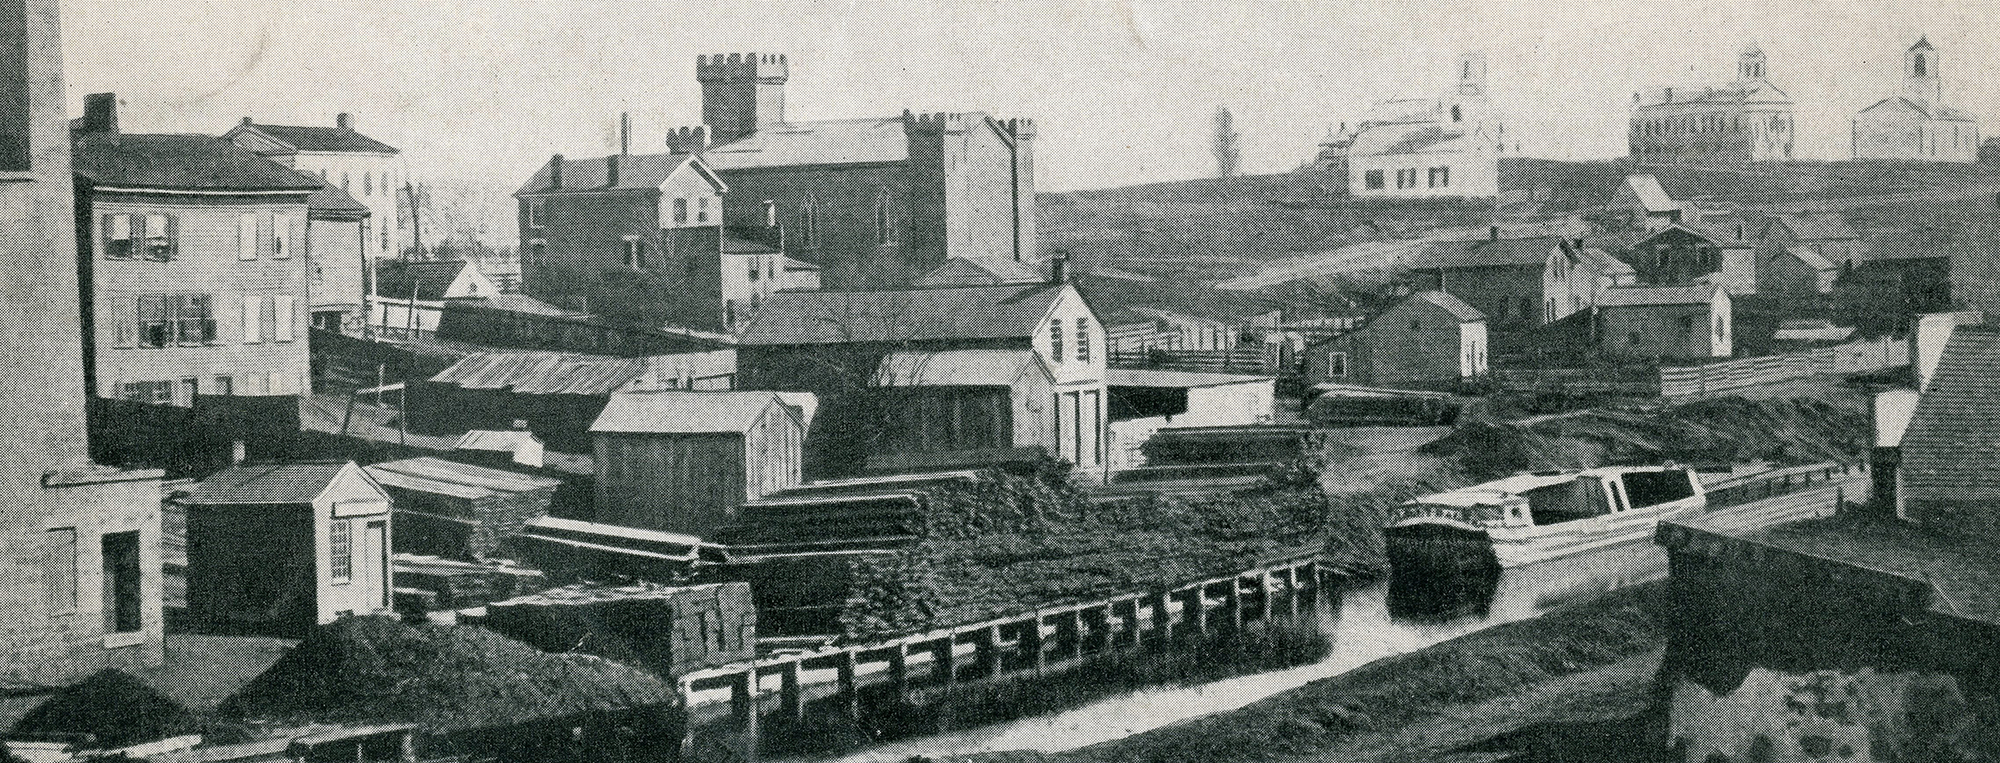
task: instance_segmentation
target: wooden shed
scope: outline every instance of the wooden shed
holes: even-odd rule
[[[740,504],[799,484],[808,412],[813,406],[812,396],[803,393],[658,391],[615,395],[593,425],[597,478],[597,520],[609,524],[703,536],[732,521]]]
[[[521,529],[528,521],[547,514],[561,481],[552,478],[483,467],[432,457],[421,457],[375,464],[364,468],[394,499],[398,528],[393,551],[458,559],[481,559],[497,554],[503,540]]]

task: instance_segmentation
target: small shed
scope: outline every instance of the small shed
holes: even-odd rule
[[[548,513],[561,480],[467,464],[434,457],[420,457],[368,465],[365,471],[386,489],[394,500],[399,531],[394,540],[394,552],[460,559],[483,559],[497,554],[504,539],[520,530],[528,521]]]
[[[1715,284],[1689,286],[1620,288],[1608,290],[1600,296],[1597,316],[1599,350],[1608,355],[1629,357],[1684,359],[1730,357],[1733,353],[1732,302],[1728,291]]]
[[[186,510],[187,594],[189,619],[209,628],[292,636],[345,616],[387,613],[391,610],[391,498],[382,485],[351,461],[237,465],[209,476],[178,501]]]
[[[805,410],[770,391],[693,392],[661,391],[614,395],[590,429],[596,440],[597,520],[609,524],[703,536],[733,519],[740,504],[799,484],[806,428]]]
[[[969,349],[957,350],[892,352],[880,360],[873,380],[871,418],[875,419],[871,456],[982,450],[1037,446],[1056,452],[1048,412],[1054,381],[1048,367],[1031,349]]]
[[[748,583],[734,582],[675,586],[643,583],[618,587],[573,585],[488,604],[483,626],[548,652],[586,652],[627,664],[643,666],[662,676],[679,676],[698,670],[756,657],[757,613]]]
[[[1307,376],[1309,383],[1334,383],[1403,388],[1444,388],[1487,373],[1488,343],[1485,315],[1464,301],[1442,291],[1427,291],[1412,295],[1350,332],[1311,344],[1307,352]]]
[[[1770,295],[1793,296],[1831,293],[1843,267],[1829,260],[1806,245],[1781,245],[1772,246],[1759,271],[1758,293]]]

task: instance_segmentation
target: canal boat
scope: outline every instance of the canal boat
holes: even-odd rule
[[[1651,537],[1660,521],[1701,512],[1706,508],[1705,492],[1694,470],[1678,466],[1638,466],[1521,474],[1473,486],[1417,498],[1392,509],[1385,527],[1391,562],[1399,566],[1445,566],[1463,569],[1483,566],[1514,567]]]

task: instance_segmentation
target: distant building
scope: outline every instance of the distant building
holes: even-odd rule
[[[1648,231],[1655,231],[1683,220],[1683,207],[1668,194],[1655,176],[1648,174],[1635,174],[1627,176],[1611,199],[1609,207],[1628,212],[1633,216],[1635,222]]]
[[[1634,269],[1638,283],[1651,286],[1683,286],[1697,284],[1717,284],[1737,295],[1756,293],[1755,250],[1752,241],[1737,238],[1733,225],[1727,232],[1694,223],[1684,222],[1671,224],[1628,243],[1611,247],[1611,252]]]
[[[1686,359],[1721,358],[1733,355],[1732,304],[1728,291],[1713,284],[1682,286],[1649,286],[1611,289],[1598,296],[1598,349],[1606,355],[1635,358]]]
[[[866,447],[878,425],[867,402],[883,360],[893,353],[959,350],[1032,350],[1054,378],[1054,392],[1044,400],[1027,401],[1026,415],[1052,422],[1056,449],[1048,454],[1093,474],[1104,467],[1106,333],[1095,312],[1073,284],[1063,281],[1008,285],[851,292],[783,293],[776,295],[738,337],[742,388],[816,392],[827,407],[816,430],[807,471],[816,479],[861,469],[868,455]]]
[[[7,437],[0,451],[0,587],[0,681],[10,686],[62,686],[112,666],[132,673],[162,664],[163,656],[161,525],[158,470],[125,471],[90,465],[86,436],[83,338],[76,328],[82,319],[76,252],[76,224],[57,0],[0,3],[0,94],[0,208],[0,254],[8,273],[0,282],[0,390],[0,429]]]
[[[1859,233],[1837,212],[1776,215],[1769,220],[1759,237],[1760,247],[1768,249],[1787,248],[1809,251],[1838,266],[1851,267],[1859,264],[1865,257],[1866,248]]]
[[[1636,271],[1628,264],[1612,256],[1600,248],[1585,246],[1582,240],[1560,240],[1549,252],[1543,268],[1543,324],[1549,324],[1596,306],[1599,297],[1609,289],[1638,285]]]
[[[368,319],[369,251],[368,228],[371,211],[367,206],[335,187],[328,185],[308,197],[305,247],[311,328],[354,336],[363,333]]]
[[[1879,101],[1863,109],[1853,118],[1852,151],[1855,159],[1892,159],[1969,163],[1978,161],[1980,142],[1977,116],[1943,103],[1940,54],[1925,38],[1921,38],[1905,52],[1901,70],[1904,78],[1902,92]]]
[[[1456,86],[1442,97],[1379,102],[1357,128],[1350,145],[1345,148],[1349,192],[1356,197],[1494,197],[1499,194],[1498,158],[1506,153],[1504,126],[1489,104],[1486,88],[1486,60],[1483,54],[1471,53],[1460,56],[1456,70]]]
[[[360,467],[348,462],[237,465],[209,476],[178,500],[187,509],[187,598],[190,617],[209,628],[295,636],[342,617],[390,612],[393,586],[390,564],[392,530],[389,493]]]
[[[590,427],[596,439],[597,521],[620,526],[706,536],[735,519],[738,505],[800,484],[809,410],[816,405],[809,396],[747,391],[698,392],[666,391],[616,394]]]
[[[1842,270],[1841,266],[1827,259],[1808,247],[1780,245],[1766,248],[1770,255],[1759,255],[1758,264],[1760,268],[1758,294],[1774,296],[1796,296],[1826,294],[1832,293]]]
[[[398,149],[358,132],[354,115],[347,113],[337,114],[333,126],[295,126],[259,124],[246,117],[222,137],[240,146],[291,168],[314,176],[363,203],[369,212],[364,230],[367,257],[388,258],[400,254],[399,184],[408,182]]]
[[[1642,95],[1634,93],[1628,135],[1631,157],[1639,162],[1659,164],[1680,163],[1720,164],[1792,160],[1796,132],[1793,119],[1793,102],[1787,94],[1769,81],[1765,53],[1753,42],[1739,54],[1736,81],[1723,86],[1665,87]]]
[[[310,392],[307,328],[310,288],[305,247],[309,199],[323,184],[217,137],[120,133],[115,95],[105,93],[88,97],[85,116],[74,125],[78,248],[88,308],[83,326],[92,392],[101,397],[190,406],[195,395],[302,395]]]
[[[477,300],[499,296],[499,289],[476,268],[461,260],[414,261],[394,260],[378,263],[374,279],[375,292],[370,299],[370,326],[376,331],[390,336],[413,337],[435,335],[446,304],[453,301]]]
[[[561,481],[553,478],[456,462],[434,457],[420,457],[379,463],[365,467],[365,471],[388,492],[394,503],[397,530],[392,540],[394,552],[458,559],[482,559],[498,555],[505,539],[523,529],[529,521],[548,514]]]
[[[1407,262],[1409,280],[1415,289],[1443,291],[1474,307],[1494,331],[1522,331],[1542,324],[1544,316],[1543,274],[1550,253],[1557,249],[1561,240],[1557,237],[1504,238],[1498,226],[1493,226],[1485,239],[1431,243]]]
[[[1488,343],[1486,319],[1481,311],[1451,294],[1439,291],[1424,291],[1408,297],[1351,332],[1315,342],[1306,350],[1308,382],[1327,382],[1371,386],[1444,389],[1485,374],[1488,369]]]

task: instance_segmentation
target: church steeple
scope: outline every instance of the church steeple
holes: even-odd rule
[[[1906,51],[1904,67],[1904,89],[1906,96],[1927,103],[1938,103],[1941,99],[1941,80],[1939,74],[1939,53],[1928,41],[1926,37],[1920,36],[1919,40]]]

